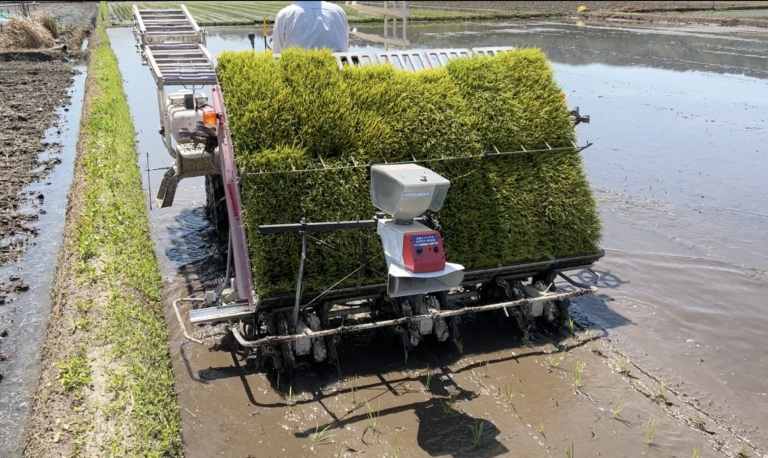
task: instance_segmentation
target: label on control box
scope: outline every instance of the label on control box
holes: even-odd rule
[[[414,246],[419,247],[427,246],[438,245],[438,239],[436,234],[430,234],[428,235],[417,235],[412,238]]]
[[[415,198],[428,197],[432,194],[431,193],[430,191],[410,191],[402,193],[404,194],[402,195],[407,198]]]

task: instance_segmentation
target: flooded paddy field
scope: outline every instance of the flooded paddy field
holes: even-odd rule
[[[21,451],[24,427],[28,420],[40,370],[39,356],[44,342],[51,303],[50,294],[67,209],[67,195],[72,179],[86,73],[86,66],[61,62],[58,58],[54,61],[18,59],[0,63],[0,103],[3,113],[0,117],[0,248],[0,442],[3,456],[10,456]]]
[[[496,321],[494,314],[466,321],[462,348],[426,345],[404,358],[400,347],[383,333],[344,339],[340,352],[340,366],[300,372],[287,381],[251,371],[233,355],[184,341],[169,304],[176,298],[200,294],[223,276],[222,248],[205,217],[203,179],[181,182],[173,208],[150,210],[152,229],[166,284],[167,319],[187,456],[567,456],[566,449],[574,450],[573,456],[692,456],[736,456],[741,447],[750,457],[768,454],[768,367],[762,349],[768,328],[764,307],[768,281],[768,172],[765,143],[768,112],[768,36],[755,31],[720,28],[658,28],[548,22],[508,23],[434,24],[409,27],[409,38],[416,47],[538,46],[548,54],[571,105],[590,115],[593,123],[577,127],[580,140],[595,143],[582,153],[604,217],[606,257],[598,263],[600,293],[575,301],[576,332],[537,330],[528,339]],[[172,163],[159,140],[155,89],[148,69],[141,66],[130,29],[110,29],[109,34],[121,68],[138,135],[141,168],[163,167]],[[250,49],[247,28],[210,28],[208,46],[214,56],[224,50]],[[144,183],[155,192],[163,172],[155,170]],[[356,49],[374,49],[357,42]]]

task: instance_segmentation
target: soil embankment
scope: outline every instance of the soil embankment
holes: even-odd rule
[[[136,164],[135,134],[122,85],[122,79],[102,23],[93,36],[74,180],[70,193],[64,244],[60,253],[47,340],[43,354],[43,368],[24,455],[32,457],[65,456],[179,456],[181,452],[178,414],[169,359],[167,337],[160,298],[161,281],[150,235],[139,170]]]

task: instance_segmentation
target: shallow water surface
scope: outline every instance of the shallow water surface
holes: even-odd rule
[[[768,103],[768,37],[763,33],[723,28],[664,28],[552,22],[528,22],[427,24],[409,26],[409,37],[415,47],[539,46],[547,53],[571,105],[590,115],[593,123],[577,127],[581,140],[595,143],[582,153],[605,223],[606,257],[598,264],[600,294],[578,301],[572,310],[582,323],[589,323],[646,370],[664,378],[680,396],[765,451],[768,416],[765,412],[768,372],[762,352],[768,327],[764,309],[768,263],[768,169],[765,158]],[[628,398],[635,393],[596,365],[587,365],[594,389],[589,398],[573,398],[569,381],[576,356],[566,358],[558,369],[544,370],[543,355],[530,348],[516,348],[520,338],[490,330],[484,325],[472,325],[467,332],[468,353],[463,356],[445,349],[423,349],[406,364],[397,346],[368,347],[351,339],[345,346],[340,372],[310,374],[288,382],[246,372],[232,356],[184,342],[171,311],[168,319],[188,456],[235,455],[281,456],[309,454],[313,447],[307,436],[335,420],[333,447],[315,447],[320,456],[335,454],[344,443],[349,457],[365,450],[374,456],[391,454],[394,437],[403,456],[561,455],[564,443],[607,456],[627,455],[690,456],[692,446],[714,456],[705,439],[638,397],[633,402],[634,416],[623,426],[603,423],[618,395]],[[195,294],[221,276],[221,250],[204,217],[202,179],[181,182],[173,208],[151,211],[151,221],[166,284],[166,301]],[[116,50],[137,129],[142,167],[148,150],[150,168],[171,164],[160,142],[154,85],[147,68],[141,66],[129,28],[108,30]],[[462,402],[461,421],[445,422],[442,402],[424,393],[422,378],[427,363],[439,369],[441,383]],[[212,53],[249,49],[248,28],[209,28],[208,46]],[[363,399],[373,400],[387,425],[384,434],[369,438],[367,407],[353,399],[357,382]],[[646,448],[641,439],[648,416],[660,417],[666,436],[661,448]],[[487,448],[475,451],[466,441],[469,429],[483,419],[488,421]],[[517,397],[516,412],[494,395],[508,385]],[[299,395],[298,414],[285,408],[288,383]],[[481,374],[486,360],[497,378],[487,381]],[[153,193],[163,173],[150,172]],[[353,41],[354,49],[375,49]],[[545,437],[534,432],[546,423]],[[380,28],[368,27],[365,31],[380,34]],[[514,356],[533,352],[531,359]]]

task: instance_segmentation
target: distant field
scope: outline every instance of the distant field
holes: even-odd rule
[[[271,22],[280,10],[293,2],[285,1],[188,1],[186,2],[108,2],[111,22],[116,25],[128,25],[132,23],[132,5],[136,4],[140,9],[159,9],[178,8],[180,4],[184,3],[200,25],[223,25],[250,24],[265,17]],[[535,14],[506,11],[474,11],[470,10],[452,11],[432,8],[428,9],[411,9],[412,21],[428,21],[474,19],[483,19],[529,17]],[[350,22],[381,22],[381,18],[360,14],[355,10],[342,5]],[[557,13],[548,14],[539,12],[534,15],[557,15]]]
[[[679,13],[664,13],[667,14],[681,14],[686,17],[705,18],[727,19],[734,18],[768,19],[768,8],[763,9],[742,10],[700,11],[694,11]]]

